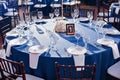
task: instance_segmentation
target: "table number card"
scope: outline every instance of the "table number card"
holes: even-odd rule
[[[75,29],[74,24],[66,24],[66,34],[69,35],[74,35]]]

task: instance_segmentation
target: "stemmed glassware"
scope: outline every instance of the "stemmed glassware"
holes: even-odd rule
[[[87,16],[89,20],[89,25],[91,26],[92,25],[93,13],[92,11],[88,11],[87,14]]]
[[[33,45],[32,39],[33,41],[33,32],[28,28],[27,32],[27,36],[28,44],[26,45],[31,46]]]
[[[59,9],[56,8],[54,11],[55,17],[56,15],[57,19],[60,13]]]
[[[51,19],[52,20],[54,16],[54,13],[49,13],[49,15]]]
[[[75,13],[73,12],[71,12],[71,18],[72,16],[74,23],[75,21]]]
[[[59,39],[54,33],[49,30],[46,30],[47,33],[50,39],[50,43],[49,47],[51,52],[54,53],[56,53],[57,50],[55,46],[57,42]]]
[[[77,23],[77,19],[79,16],[79,9],[77,8],[75,9],[74,10],[74,15]]]
[[[79,32],[77,30],[74,35],[77,41],[77,45],[78,47],[78,42],[81,36]]]
[[[120,7],[120,0],[118,0],[119,5]]]
[[[90,37],[83,35],[83,38],[84,46],[87,50],[88,48],[88,42],[90,41]]]
[[[43,12],[42,11],[38,11],[38,18],[41,20],[43,17]]]
[[[27,25],[29,25],[31,20],[30,15],[29,13],[25,13],[24,17],[25,15],[25,21]]]

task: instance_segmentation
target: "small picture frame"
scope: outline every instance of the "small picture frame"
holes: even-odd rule
[[[74,24],[66,24],[66,34],[69,35],[74,35],[75,29]]]

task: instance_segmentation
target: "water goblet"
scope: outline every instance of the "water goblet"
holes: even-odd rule
[[[75,34],[74,35],[77,41],[77,47],[78,45],[78,40],[79,40],[81,36],[79,32],[75,32]]]
[[[77,18],[79,17],[79,9],[75,8],[77,9],[74,9],[74,17],[75,15],[76,22],[78,22]]]
[[[75,13],[73,12],[71,12],[71,18],[72,16],[74,23],[75,21]]]
[[[84,36],[83,38],[84,46],[87,50],[88,48],[88,43],[90,39],[90,37],[86,36],[88,37]]]
[[[91,28],[93,16],[93,12],[92,11],[88,11],[87,14],[88,20],[89,18],[89,24]]]
[[[25,13],[24,17],[25,15],[25,22],[28,26],[31,20],[30,15],[29,13]]]
[[[29,28],[27,31],[27,36],[28,44],[26,45],[31,46],[33,45],[32,39],[33,41],[33,33]]]
[[[42,11],[38,11],[38,18],[41,20],[43,16],[43,12]]]
[[[54,13],[49,13],[49,15],[51,19],[52,20],[54,16]]]
[[[55,16],[58,18],[60,12],[59,9],[56,8],[54,11]]]

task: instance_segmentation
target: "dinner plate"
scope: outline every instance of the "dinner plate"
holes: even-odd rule
[[[100,38],[102,39],[98,39],[97,42],[98,43],[103,45],[107,45],[115,43],[114,42],[114,40],[105,38]]]
[[[103,28],[105,29],[102,30],[104,30],[106,34],[113,35],[120,35],[120,32],[118,30],[114,29]]]
[[[23,38],[17,38],[15,39],[14,39],[10,41],[12,45],[13,44],[18,45],[22,45],[28,42],[27,41],[27,40]]]
[[[38,53],[42,53],[48,50],[48,48],[44,46],[39,45],[35,45],[31,47],[30,46],[29,51],[31,53],[33,53],[37,54]]]
[[[67,51],[69,53],[74,55],[78,55],[83,54],[87,52],[87,49],[85,47],[77,46],[72,46],[68,48]]]
[[[89,19],[86,17],[80,17],[79,20],[80,22],[87,23],[89,22]]]
[[[11,31],[7,33],[6,32],[6,36],[14,36],[14,37],[18,36],[18,33],[15,31]]]

